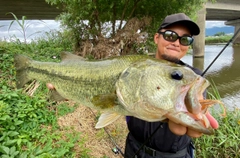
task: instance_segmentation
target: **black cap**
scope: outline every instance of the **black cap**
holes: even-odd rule
[[[176,13],[178,14],[174,14],[166,16],[166,17],[163,21],[158,30],[158,31],[171,25],[176,24],[182,24],[188,28],[192,36],[193,35],[198,35],[200,32],[200,30],[197,24],[191,20],[188,16],[183,13]]]

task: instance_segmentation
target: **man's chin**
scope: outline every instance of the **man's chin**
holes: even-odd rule
[[[163,59],[171,62],[178,63],[179,59],[176,57],[165,54],[162,54],[161,57]]]

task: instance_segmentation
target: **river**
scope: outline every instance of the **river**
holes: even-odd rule
[[[212,82],[213,81],[217,88],[222,99],[221,101],[224,103],[227,108],[231,109],[240,108],[240,47],[234,47],[230,45],[230,46],[227,47],[206,73],[205,76],[208,80]],[[191,54],[186,55],[182,60],[190,65],[191,65],[200,69],[203,71],[208,67],[213,60],[224,47],[226,45],[206,45],[205,48],[205,53],[204,58],[193,58]]]

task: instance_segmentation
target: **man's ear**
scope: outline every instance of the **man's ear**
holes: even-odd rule
[[[154,39],[155,44],[157,44],[160,36],[158,35],[160,34],[156,33],[155,32]]]

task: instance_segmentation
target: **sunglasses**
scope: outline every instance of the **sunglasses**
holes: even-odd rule
[[[189,36],[190,35],[179,36],[176,32],[168,30],[167,30],[163,32],[158,32],[158,33],[163,35],[163,37],[166,41],[173,42],[175,42],[178,38],[179,40],[180,44],[184,46],[188,46],[192,44],[194,40],[193,37]]]

